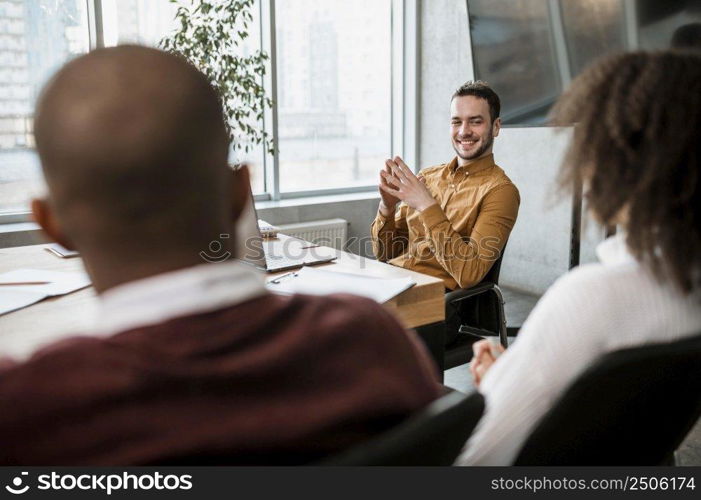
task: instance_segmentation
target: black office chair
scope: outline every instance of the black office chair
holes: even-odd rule
[[[435,401],[419,413],[378,437],[322,461],[317,465],[352,466],[426,466],[430,465],[447,466],[453,463],[484,412],[484,400],[481,394],[475,392],[468,396],[458,392],[451,392]]]
[[[486,336],[499,336],[502,346],[507,347],[507,331],[503,295],[498,285],[500,270],[505,250],[504,246],[499,257],[494,263],[482,282],[471,288],[454,290],[445,294],[446,318],[446,335],[448,340],[445,349],[444,367],[448,369],[469,362],[472,356],[472,344],[479,338]]]
[[[649,345],[621,350],[607,354],[578,378],[532,432],[517,457],[514,465],[657,465],[673,463],[673,454],[701,414],[701,335],[670,343]]]

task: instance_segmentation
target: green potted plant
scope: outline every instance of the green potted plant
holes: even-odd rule
[[[183,56],[203,72],[220,95],[223,106],[230,138],[235,152],[248,152],[257,144],[262,144],[272,153],[272,141],[261,125],[266,107],[272,107],[272,100],[266,96],[262,82],[268,55],[260,49],[250,50],[247,54],[244,49],[253,19],[252,10],[256,0],[169,0],[177,6],[175,17],[177,28],[160,41],[161,49]]]

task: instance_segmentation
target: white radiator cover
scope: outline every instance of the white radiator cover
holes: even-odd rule
[[[347,241],[348,229],[348,222],[344,219],[336,218],[332,219],[277,225],[280,231],[280,233],[302,239],[309,242],[338,249],[343,249]]]

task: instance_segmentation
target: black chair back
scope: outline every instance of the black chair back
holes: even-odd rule
[[[500,294],[497,294],[493,293],[484,294],[477,296],[479,316],[482,328],[498,333],[502,321],[504,321],[504,307],[502,302],[503,298]],[[498,286],[501,266],[506,247],[504,247],[501,252],[499,257],[494,263],[480,284],[493,284]]]
[[[468,396],[458,392],[451,392],[435,401],[419,413],[378,437],[318,463],[318,465],[353,466],[425,466],[432,465],[447,466],[453,463],[484,412],[484,400],[481,394],[475,392]]]
[[[506,244],[501,251],[499,256],[481,282],[486,282],[493,283],[498,285],[501,266],[506,247]]]
[[[537,426],[524,445],[514,465],[659,465],[667,462],[701,414],[701,335],[670,343],[649,345],[621,350],[607,354],[579,377]]]

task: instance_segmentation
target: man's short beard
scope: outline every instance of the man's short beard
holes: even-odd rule
[[[454,143],[454,149],[456,153],[461,159],[466,160],[473,160],[479,158],[486,151],[492,146],[494,137],[492,134],[491,129],[488,133],[487,140],[483,144],[476,152],[466,156],[463,156],[458,149]]]

